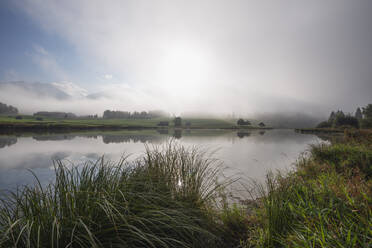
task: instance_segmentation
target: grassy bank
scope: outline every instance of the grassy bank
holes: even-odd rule
[[[36,117],[30,116],[21,116],[22,119],[16,119],[16,117],[0,116],[0,129],[29,130],[70,130],[95,129],[99,130],[116,129],[144,129],[149,128],[153,129],[159,127],[158,124],[165,121],[169,122],[169,127],[173,129],[174,125],[171,118],[136,119],[104,119],[100,118],[94,119],[79,119],[81,118],[71,119],[41,118],[43,120],[37,120]],[[223,129],[238,128],[233,121],[220,119],[211,119],[189,118],[187,119],[183,119],[183,124],[181,128],[186,128],[186,123],[191,123],[187,128],[198,129]]]
[[[330,145],[320,145],[312,146],[308,155],[299,159],[296,170],[286,175],[269,175],[266,184],[261,190],[261,198],[258,202],[259,206],[254,214],[248,216],[248,223],[254,223],[250,227],[249,237],[246,241],[245,247],[372,247],[372,154],[371,131],[355,132],[350,133],[346,132],[344,142]]]
[[[299,159],[295,170],[287,174],[268,174],[266,183],[249,188],[250,192],[256,196],[255,200],[231,201],[229,189],[233,179],[221,181],[219,176],[221,172],[217,162],[201,151],[170,145],[163,149],[149,149],[144,156],[133,163],[128,164],[124,160],[115,165],[101,161],[80,167],[67,167],[60,163],[56,164],[56,182],[47,188],[39,186],[22,188],[2,199],[0,213],[0,247],[220,247],[371,247],[372,240],[372,132],[363,131],[345,132],[346,138],[341,142],[329,145],[324,144],[311,147],[308,154]]]
[[[296,132],[303,133],[328,133],[326,134],[333,133],[343,133],[344,131],[344,129],[336,128],[303,128],[301,129],[295,129]]]
[[[161,128],[174,128],[173,118],[132,119],[105,119],[101,118],[87,119],[80,118],[64,119],[42,117],[44,118],[40,119],[36,117],[27,115],[19,116],[17,120],[16,116],[0,116],[0,131],[68,131],[91,130],[109,130],[132,129],[159,129],[159,122],[168,122],[170,126]],[[236,125],[236,120],[211,118],[183,118],[181,126],[176,128],[197,129],[272,129],[269,127],[260,127],[256,125],[246,126],[240,126]]]

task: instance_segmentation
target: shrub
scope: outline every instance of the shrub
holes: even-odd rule
[[[320,123],[315,127],[318,128],[329,128],[333,126],[327,121],[324,121]]]

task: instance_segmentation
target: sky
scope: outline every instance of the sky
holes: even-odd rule
[[[104,92],[103,97],[92,99],[79,98],[69,102],[53,99],[43,99],[43,104],[48,101],[51,110],[72,110],[83,113],[106,109],[139,110],[161,109],[174,113],[190,112],[251,114],[265,112],[303,112],[313,115],[324,115],[335,109],[342,109],[349,113],[372,102],[372,2],[367,0],[270,0],[251,1],[247,0],[202,0],[198,1],[160,0],[155,1],[135,0],[110,1],[88,0],[43,1],[39,0],[1,0],[0,5],[0,82],[18,81],[74,85],[74,89],[82,89],[89,94],[98,94]],[[41,100],[25,94],[14,97],[4,90],[0,95],[0,101],[6,101],[29,111],[40,108]]]

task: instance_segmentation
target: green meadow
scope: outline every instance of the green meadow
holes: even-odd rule
[[[4,129],[6,128],[11,129],[36,129],[34,130],[43,129],[112,129],[145,128],[159,128],[159,123],[164,121],[169,122],[168,128],[174,128],[173,118],[163,118],[141,119],[112,119],[94,118],[88,119],[79,118],[63,119],[43,117],[38,120],[35,116],[21,115],[19,119],[14,116],[0,116],[0,127]],[[239,126],[236,124],[236,120],[228,119],[206,118],[182,118],[182,125],[178,128],[203,129],[260,129],[261,127],[255,125],[247,126]],[[165,128],[167,127],[160,127]]]

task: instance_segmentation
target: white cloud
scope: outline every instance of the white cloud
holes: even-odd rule
[[[71,82],[53,82],[52,85],[61,90],[70,96],[74,97],[78,97],[78,98],[87,96],[88,95],[88,91]]]
[[[339,107],[365,105],[370,98],[370,74],[372,37],[368,23],[371,4],[366,2],[342,0],[318,1],[285,1],[209,0],[199,1],[163,0],[153,1],[131,0],[124,1],[74,0],[57,1],[19,0],[19,6],[24,10],[46,30],[63,38],[73,46],[82,58],[92,61],[113,73],[118,81],[123,80],[134,88],[158,99],[159,104],[166,101],[168,108],[176,110],[180,109],[208,111],[248,112],[266,110],[301,108],[309,103],[318,103],[329,107],[316,109],[325,113],[335,106]],[[64,74],[57,62],[45,49],[36,48],[35,62],[64,81]],[[290,99],[292,104],[279,100],[273,103],[272,99]],[[359,91],[352,91],[356,84]]]
[[[110,80],[114,77],[113,76],[112,74],[105,74],[104,77],[105,79]]]
[[[67,73],[57,61],[57,59],[44,48],[40,45],[34,44],[33,47],[33,51],[27,54],[28,55],[30,56],[34,64],[35,64],[40,68],[46,73],[54,76],[56,80],[65,80],[69,79],[68,73]]]

